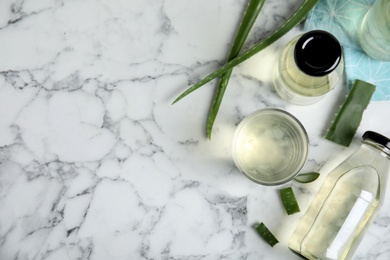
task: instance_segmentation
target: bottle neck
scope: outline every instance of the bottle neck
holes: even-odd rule
[[[390,149],[383,145],[373,141],[369,139],[365,139],[367,140],[363,140],[363,144],[365,144],[379,151],[381,155],[382,155],[388,159],[390,160]]]

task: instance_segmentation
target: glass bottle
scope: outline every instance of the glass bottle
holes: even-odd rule
[[[312,104],[318,101],[336,86],[342,77],[344,69],[344,64],[341,45],[333,35],[325,31],[319,30],[314,30],[294,37],[284,48],[280,56],[274,78],[275,89],[282,98],[288,102],[299,105],[307,105]]]
[[[361,24],[358,36],[359,36],[359,41],[363,50],[370,56],[375,59],[385,61],[390,61],[390,0],[376,0],[376,1],[366,14]]]
[[[289,249],[307,259],[350,259],[367,229],[368,225],[374,218],[383,203],[388,176],[390,157],[390,139],[375,132],[368,131],[363,134],[363,142],[360,148],[330,172],[299,223],[289,241]]]

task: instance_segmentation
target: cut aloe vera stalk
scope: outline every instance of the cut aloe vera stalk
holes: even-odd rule
[[[260,224],[256,224],[255,227],[255,228],[260,236],[272,247],[278,243],[280,242],[276,239],[276,238],[271,232],[265,225],[262,221]]]
[[[228,57],[228,62],[235,58],[239,53],[244,43],[260,12],[266,0],[250,0],[241,22],[236,36]],[[233,69],[231,69],[224,73],[221,77],[214,100],[212,104],[207,122],[206,133],[209,139],[211,139],[211,134],[213,126],[221,104],[225,92]]]
[[[197,89],[214,79],[222,75],[253,56],[273,43],[284,35],[297,25],[301,21],[305,18],[308,13],[312,10],[319,0],[305,0],[302,4],[289,19],[284,22],[280,27],[269,36],[255,45],[251,48],[245,52],[228,62],[220,68],[207,76],[189,88],[181,94],[174,100],[172,104],[174,104]]]
[[[291,187],[287,187],[280,190],[280,195],[285,209],[288,215],[291,215],[301,211],[300,210],[300,209],[293,191]]]
[[[316,172],[307,172],[309,173],[305,173],[299,174],[296,178],[295,176],[294,180],[300,183],[309,183],[314,181],[318,178],[320,174]]]
[[[348,147],[352,141],[361,122],[363,115],[364,110],[366,109],[374,92],[375,92],[376,86],[361,80],[356,80],[353,84],[349,94],[337,113],[332,123],[325,136],[326,139],[341,145]]]

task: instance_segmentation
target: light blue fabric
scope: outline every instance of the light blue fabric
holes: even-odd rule
[[[348,88],[350,88],[355,79],[363,80],[376,85],[376,90],[371,100],[390,100],[390,62],[382,62],[371,58],[362,51],[358,39],[358,29],[363,18],[366,13],[375,0],[320,0],[314,8],[308,15],[303,28],[307,31],[318,29],[324,30],[333,34],[340,42],[343,46],[345,61],[345,68]]]

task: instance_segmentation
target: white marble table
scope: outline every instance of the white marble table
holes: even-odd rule
[[[205,121],[215,85],[215,80],[172,107],[171,102],[183,89],[223,64],[246,0],[167,0],[161,1],[139,0],[118,1],[98,0],[2,0],[0,4],[0,260],[21,259],[189,259],[297,259],[287,248],[288,238],[329,169],[359,146],[361,135],[368,129],[390,136],[389,116],[390,102],[371,102],[351,147],[345,148],[329,142],[322,137],[334,113],[345,97],[346,89],[341,85],[317,104],[307,107],[288,105],[277,96],[272,85],[272,73],[281,48],[300,28],[295,29],[269,48],[235,69],[210,140],[205,137]],[[277,187],[265,187],[251,182],[240,173],[233,164],[230,151],[232,135],[238,122],[251,112],[267,107],[276,107],[288,110],[301,120],[308,132],[310,140],[310,154],[305,170],[319,170],[322,174],[320,179],[308,186],[290,182],[296,192],[302,211],[292,216],[286,216],[279,200]],[[384,206],[355,255],[355,259],[390,259],[390,196],[388,192]],[[246,46],[268,34],[288,17],[302,1],[268,0]],[[281,241],[273,249],[263,242],[254,230],[253,224],[264,221]]]

